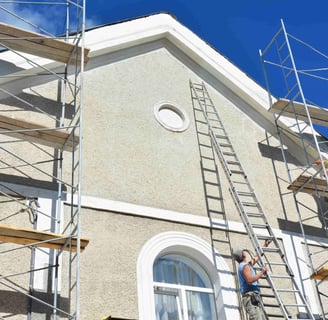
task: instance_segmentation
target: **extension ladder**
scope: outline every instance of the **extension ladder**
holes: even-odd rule
[[[299,289],[285,255],[281,248],[263,211],[238,158],[220,118],[217,110],[210,97],[204,84],[197,84],[190,81],[192,96],[193,101],[197,101],[203,111],[213,143],[214,148],[226,174],[230,185],[230,192],[239,212],[242,221],[251,241],[255,251],[259,257],[259,267],[267,265],[270,271],[262,278],[266,280],[266,284],[260,283],[261,293],[264,309],[267,319],[275,318],[290,319],[315,319],[305,298]],[[267,240],[271,242],[270,247],[263,247],[259,242]]]

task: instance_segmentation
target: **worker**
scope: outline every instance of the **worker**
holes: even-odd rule
[[[323,165],[326,171],[327,176],[328,174],[328,160],[324,160],[322,161],[319,159],[314,162],[315,164],[316,165],[321,167],[319,168],[322,168],[322,164]],[[324,176],[324,173],[323,172],[319,175]]]
[[[239,263],[238,268],[238,278],[239,282],[240,292],[242,296],[242,302],[245,309],[249,317],[249,320],[265,320],[266,318],[264,313],[263,306],[261,301],[260,292],[258,281],[262,276],[266,274],[268,270],[266,266],[262,267],[260,271],[256,273],[253,267],[258,261],[259,259],[258,255],[254,256],[251,260],[247,262],[247,254],[248,250],[244,249],[238,249],[233,251],[233,256],[235,260]],[[269,245],[270,241],[266,240],[263,246],[266,247]]]

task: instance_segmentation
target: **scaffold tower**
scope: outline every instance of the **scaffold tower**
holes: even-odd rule
[[[80,218],[82,138],[83,82],[83,71],[88,59],[88,49],[84,47],[85,11],[85,0],[21,1],[0,1],[0,153],[0,245],[1,261],[0,284],[0,319],[80,319],[80,255],[90,240],[81,237]]]
[[[313,310],[319,319],[328,319],[328,204],[328,178],[326,165],[328,146],[328,102],[327,91],[328,69],[328,56],[313,46],[287,32],[284,22],[281,19],[281,27],[264,50],[260,52],[269,98],[269,110],[273,113],[288,178],[278,177],[280,181],[284,181],[285,185],[281,189],[281,198],[283,203],[292,200],[295,206],[299,221],[288,221],[288,211],[286,214],[286,223],[295,231],[302,234],[307,261],[298,261],[302,276],[302,282],[311,282],[315,293],[313,299],[306,293]],[[298,159],[292,162],[287,152],[293,145],[297,151]]]

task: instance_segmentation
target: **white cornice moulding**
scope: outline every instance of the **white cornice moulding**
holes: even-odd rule
[[[91,48],[90,57],[97,56],[97,50],[108,53],[149,42],[154,40],[167,39],[188,56],[198,63],[202,67],[214,76],[234,92],[254,107],[254,104],[260,106],[261,113],[272,121],[272,115],[267,113],[268,105],[268,97],[267,92],[253,80],[238,68],[226,58],[220,54],[204,41],[191,31],[185,27],[168,14],[159,14],[150,16],[120,23],[103,27],[86,32],[86,47]]]
[[[111,212],[144,218],[156,219],[166,221],[191,225],[216,229],[219,230],[227,230],[227,225],[223,220],[214,218],[211,225],[208,217],[162,209],[158,208],[145,206],[124,202],[89,196],[81,196],[81,207],[97,210]],[[292,237],[295,239],[300,239],[297,241],[303,241],[303,236],[299,234],[278,229],[273,229],[275,236],[280,239],[287,237]],[[236,221],[228,221],[228,228],[231,232],[242,233],[246,234],[245,226],[241,223]],[[308,239],[309,244],[324,246],[322,247],[328,247],[328,239],[313,236]],[[77,206],[77,196],[74,196],[73,203]],[[71,198],[71,194],[67,194],[67,199]],[[266,232],[263,233],[265,236]]]

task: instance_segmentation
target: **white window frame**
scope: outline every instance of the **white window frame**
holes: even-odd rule
[[[213,284],[214,296],[219,320],[240,319],[238,307],[238,298],[233,273],[229,268],[227,264],[221,256],[216,255],[215,264],[213,258],[213,254],[211,245],[202,239],[194,235],[183,232],[172,232],[160,233],[147,241],[141,250],[138,257],[137,266],[138,301],[139,309],[139,319],[147,320],[151,320],[155,319],[155,306],[153,284],[153,265],[156,259],[161,256],[167,254],[176,254],[187,255],[193,259],[202,266],[209,276]]]
[[[213,294],[213,289],[209,288],[203,288],[191,286],[181,285],[177,285],[158,282],[153,282],[153,286],[156,287],[175,289],[177,292],[177,296],[176,294],[178,309],[179,315],[179,319],[188,319],[187,298],[187,291],[193,291],[198,293],[202,292],[203,293]],[[182,308],[181,310],[180,298],[182,303],[183,309],[183,316],[181,313]]]
[[[156,119],[162,126],[168,130],[175,132],[182,132],[188,129],[190,122],[190,120],[186,111],[175,103],[168,101],[160,101],[154,105],[154,115]],[[170,125],[169,121],[167,121],[163,120],[160,114],[161,110],[165,110],[164,109],[170,110],[174,113],[181,119],[182,125],[179,127],[177,127]]]

